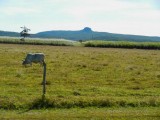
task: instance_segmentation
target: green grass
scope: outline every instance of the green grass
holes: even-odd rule
[[[160,113],[159,108],[155,108],[151,107],[153,108],[87,108],[79,109],[81,108],[63,109],[44,109],[40,110],[20,111],[21,110],[10,111],[0,110],[0,119],[21,119],[25,120],[34,119],[42,120],[47,119],[51,120],[53,119],[64,120],[62,119],[66,120],[85,119],[98,119],[117,120],[129,120],[127,119],[136,120],[159,120],[160,118]]]
[[[93,40],[82,42],[69,40],[61,39],[55,39],[33,38],[25,38],[25,41],[21,41],[20,38],[21,37],[0,37],[0,43],[9,44],[18,44],[39,45],[43,45],[60,46],[76,46],[91,47],[108,48],[120,48],[135,49],[133,48],[140,49],[154,49],[159,50],[160,48],[160,42],[141,42],[119,41],[105,41],[97,40],[91,41]]]
[[[86,115],[95,117],[104,117],[110,114],[109,110],[114,109],[118,112],[112,115],[116,117],[117,116],[122,117],[127,116],[127,112],[135,117],[151,117],[159,118],[160,98],[160,50],[142,50],[132,49],[94,48],[81,47],[63,46],[47,46],[39,45],[41,46],[33,45],[0,44],[0,96],[0,107],[2,112],[0,116],[3,114],[13,116],[18,119],[24,115],[25,118],[30,118],[26,115],[33,113],[35,117],[42,112],[41,117],[45,116],[45,109],[50,109],[48,115],[53,117],[52,112],[57,116],[63,113],[62,118],[68,114],[63,112],[68,111],[70,118],[78,116],[82,118]],[[42,78],[43,68],[38,64],[33,64],[33,66],[23,67],[22,62],[28,52],[42,52],[45,54],[45,58],[47,65],[47,80],[48,84],[47,86],[46,101],[41,101],[42,89]],[[17,111],[23,111],[26,110],[32,110],[21,115],[17,114]],[[89,112],[88,115],[86,111],[97,109],[95,112]],[[138,113],[142,108],[142,116]],[[73,111],[78,108],[79,113]],[[121,115],[123,108],[125,112]],[[90,107],[94,107],[91,110]],[[64,108],[70,108],[69,110]],[[38,111],[37,109],[42,109]]]
[[[160,42],[135,42],[119,41],[114,41],[116,42],[110,41],[86,41],[88,42],[84,42],[84,46],[87,47],[94,47],[109,48],[126,48],[131,49],[135,48],[140,49],[160,49]]]
[[[68,40],[62,39],[48,39],[34,38],[25,38],[24,42],[23,40],[22,42],[19,37],[0,37],[0,43],[9,44],[21,44],[36,45],[44,45],[59,46],[71,46],[76,45],[76,42]]]

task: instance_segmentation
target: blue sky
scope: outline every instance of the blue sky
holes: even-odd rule
[[[155,36],[160,36],[160,0],[0,0],[0,30],[21,32],[21,26],[26,26],[31,29],[31,33],[36,33],[41,31],[56,30],[79,30],[85,27],[91,27],[95,31],[99,31],[115,33],[130,34],[142,35]]]

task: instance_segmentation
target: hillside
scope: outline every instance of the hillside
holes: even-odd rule
[[[102,40],[119,41],[134,41],[138,42],[151,41],[149,42],[153,41],[155,42],[156,41],[160,41],[160,37],[154,37],[144,36],[134,35],[118,34],[111,33],[105,32],[100,32],[92,31],[91,28],[86,27],[86,28],[83,29],[78,31],[47,31],[38,33],[32,36],[34,37],[51,38],[60,38],[74,40]]]
[[[19,33],[15,32],[5,31],[1,31],[0,29],[0,36],[6,36],[15,37],[19,37],[21,35]]]
[[[136,35],[119,34],[110,33],[106,32],[100,32],[94,31],[90,28],[89,27],[85,27],[85,28],[81,30],[73,31],[68,30],[68,31],[61,30],[45,31],[34,34],[30,34],[32,35],[29,37],[47,38],[54,38],[65,39],[78,41],[79,40],[100,40],[117,41],[126,41],[143,42],[158,42],[160,41],[160,37],[153,37]],[[17,36],[18,38],[19,34],[19,33],[14,32],[0,31],[0,36]]]

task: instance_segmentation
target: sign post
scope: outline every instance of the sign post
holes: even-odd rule
[[[42,99],[44,100],[45,99],[46,87],[46,63],[44,61],[43,65],[43,69],[44,67],[43,72],[43,83],[42,81],[43,87],[43,91],[41,92],[43,92],[42,95]]]
[[[28,53],[25,59],[25,61],[24,59],[22,64],[26,66],[28,64],[32,65],[32,61],[34,63],[41,63],[39,64],[43,65],[43,75],[42,86],[43,84],[42,93],[42,100],[45,100],[46,88],[46,64],[44,60],[44,54],[42,53],[36,53],[32,54],[34,53],[29,53],[29,55]]]

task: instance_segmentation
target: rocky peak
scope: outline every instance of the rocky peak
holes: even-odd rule
[[[91,28],[87,27],[86,27],[82,30],[80,31],[87,32],[93,32]]]

